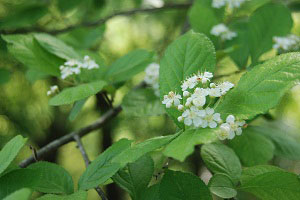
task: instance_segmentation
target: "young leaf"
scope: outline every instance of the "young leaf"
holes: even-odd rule
[[[287,133],[275,128],[265,126],[263,127],[256,127],[252,128],[259,134],[262,134],[273,142],[275,146],[275,150],[274,154],[279,157],[283,157],[292,160],[300,160],[300,143],[295,140],[291,135],[287,134]]]
[[[49,105],[55,106],[67,104],[70,104],[76,101],[81,100],[85,98],[89,97],[101,91],[106,84],[106,82],[102,81],[96,81],[94,82],[88,83],[79,85],[74,87],[72,87],[65,89],[57,95],[53,97],[49,100]]]
[[[223,100],[216,109],[216,112],[220,113],[224,118],[228,115],[232,114],[237,118],[250,119],[259,114],[264,113],[278,104],[281,98],[285,93],[289,89],[297,83],[300,79],[300,53],[287,53],[289,54],[284,54],[271,59],[260,65],[255,66],[252,70],[243,75],[236,87],[225,96]]]
[[[246,128],[248,129],[244,130],[242,135],[234,138],[233,140],[229,140],[229,145],[235,152],[239,157],[244,166],[252,166],[256,165],[265,164],[273,158],[274,154],[274,149],[275,149],[274,145],[269,139],[262,135],[257,133],[256,131],[251,128]]]
[[[26,143],[27,139],[23,138],[21,135],[17,135],[6,144],[0,152],[0,164],[1,162],[0,169],[0,175],[11,163],[15,158],[21,149],[24,145]]]
[[[168,144],[163,152],[164,156],[171,157],[182,162],[183,162],[188,155],[192,154],[196,145],[209,143],[214,141],[218,138],[214,132],[216,130],[210,129],[190,129],[180,133],[182,132],[180,132],[178,137]]]
[[[212,200],[212,198],[208,188],[202,180],[198,177],[192,174],[178,171],[175,171],[167,170],[161,181],[159,189],[159,198],[162,200],[188,200],[186,199],[193,200]]]
[[[39,184],[34,185],[34,189],[44,193],[58,193],[69,194],[73,193],[74,189],[74,186],[73,181],[71,176],[65,169],[60,166],[59,165],[47,162],[40,161],[29,166],[26,168],[34,170],[33,171],[32,176],[36,176],[37,179],[39,179]]]
[[[64,63],[64,60],[50,53],[43,48],[41,46],[33,37],[32,35],[2,35],[2,38],[9,44],[7,44],[9,52],[18,60],[30,69],[34,69],[43,73],[55,76],[59,76],[60,74],[59,70],[59,66]]]
[[[68,118],[71,121],[73,121],[77,116],[80,112],[82,108],[87,100],[87,98],[80,100],[75,102],[69,115]]]
[[[275,171],[271,172],[268,172],[254,176],[250,180],[244,181],[239,189],[243,191],[251,193],[257,197],[261,199],[268,200],[296,200],[300,199],[300,184],[299,177],[295,174],[283,171]]]
[[[231,178],[234,183],[237,183],[241,175],[242,171],[241,165],[239,160],[234,151],[225,145],[223,144],[211,143],[213,144],[206,144],[202,146],[201,151],[201,155],[208,169],[212,171],[214,173],[222,173],[227,175]]]
[[[108,180],[111,177],[121,168],[120,164],[115,162],[113,164],[112,159],[115,157],[126,150],[126,149],[130,148],[131,141],[130,141],[126,139],[122,139],[114,144],[102,153],[88,166],[86,170],[79,179],[78,186],[80,190],[87,190],[93,188],[94,188]]]
[[[124,111],[127,116],[141,117],[150,116],[160,115],[164,114],[164,109],[159,98],[155,95],[153,90],[149,88],[147,89],[139,89],[130,91],[124,98],[122,104],[123,111]]]
[[[210,180],[208,185],[211,192],[216,195],[220,197],[225,199],[229,199],[235,197],[237,194],[237,192],[233,183],[229,177],[227,175],[223,174],[215,174]]]
[[[114,182],[115,182],[129,193],[133,200],[139,200],[141,195],[147,187],[153,175],[154,169],[154,163],[152,159],[149,155],[144,155],[146,156],[143,156],[133,163],[129,163],[128,166],[128,171],[122,170],[121,170],[116,174],[113,177]]]
[[[181,87],[182,81],[187,77],[199,71],[201,72],[205,71],[214,72],[216,62],[216,58],[215,51],[213,45],[209,39],[205,35],[198,33],[190,32],[185,34],[177,39],[170,45],[165,52],[160,64],[160,74],[159,78],[160,88],[160,96],[162,101],[165,94],[166,95],[171,91],[177,92],[183,97],[183,93]],[[175,108],[171,108],[166,111],[180,128],[184,126],[178,122],[177,117],[182,114]]]
[[[250,18],[248,29],[250,50],[251,55],[253,64],[256,64],[260,56],[265,52],[271,49],[273,44],[272,40],[274,36],[283,36],[289,33],[293,25],[293,21],[289,9],[282,4],[269,3],[259,8],[254,12]]]
[[[106,77],[110,82],[117,83],[125,81],[130,79],[135,75],[138,73],[143,71],[148,64],[152,61],[153,53],[151,53],[145,50],[139,49],[141,50],[136,50],[131,52],[115,61],[110,67],[107,72]]]
[[[9,195],[2,200],[29,200],[32,192],[31,190],[27,188],[23,188],[23,189],[18,190]]]
[[[82,59],[75,51],[73,48],[67,45],[62,41],[58,39],[53,36],[43,33],[36,33],[38,34],[34,34],[34,37],[42,47],[50,53],[55,55],[61,58],[66,60],[77,59]]]
[[[80,190],[72,194],[68,195],[61,196],[61,195],[48,194],[44,195],[36,200],[86,200],[88,196],[88,193],[85,191]]]

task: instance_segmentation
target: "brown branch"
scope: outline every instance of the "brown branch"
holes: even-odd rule
[[[120,105],[118,107],[111,109],[104,114],[103,116],[93,123],[85,127],[70,133],[66,135],[51,142],[36,152],[37,158],[41,158],[50,152],[56,149],[69,142],[74,141],[74,136],[78,135],[80,137],[84,136],[92,131],[100,128],[111,119],[117,115],[122,109]],[[34,156],[32,156],[27,159],[24,160],[18,165],[23,168],[27,166],[35,161]]]
[[[61,29],[53,30],[48,30],[36,27],[11,30],[0,30],[0,34],[20,34],[36,32],[41,32],[50,34],[55,35],[61,33],[70,31],[77,28],[98,26],[103,24],[110,19],[117,16],[130,16],[139,13],[149,13],[173,9],[187,9],[193,4],[189,2],[188,3],[174,4],[169,4],[162,7],[156,8],[139,8],[126,11],[123,11],[117,12],[105,17],[93,22],[84,22],[77,24]]]
[[[77,143],[77,146],[80,151],[85,162],[86,168],[90,163],[90,161],[88,157],[87,153],[84,148],[83,143],[82,145],[81,139],[79,135],[74,135],[73,138]],[[106,196],[105,195],[105,194],[100,187],[96,187],[95,189],[100,197],[101,197],[102,200],[108,200]]]

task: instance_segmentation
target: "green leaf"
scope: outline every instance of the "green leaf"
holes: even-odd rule
[[[106,77],[109,81],[116,83],[122,82],[130,79],[135,75],[138,73],[143,71],[146,67],[152,60],[153,54],[145,50],[140,49],[131,52],[120,58],[113,63],[110,67],[107,72]]]
[[[220,113],[223,118],[231,114],[240,119],[250,119],[259,114],[265,113],[270,109],[275,107],[279,102],[281,98],[285,93],[288,90],[300,80],[300,53],[287,53],[289,54],[284,54],[271,59],[260,65],[255,66],[252,70],[244,74],[235,88],[228,93],[216,109],[216,112]]]
[[[209,39],[205,35],[198,33],[193,32],[189,32],[180,37],[173,42],[169,46],[165,52],[160,64],[160,74],[159,78],[160,88],[160,96],[162,101],[164,96],[165,95],[172,91],[176,92],[183,96],[181,88],[182,81],[187,77],[199,71],[203,72],[204,71],[214,72],[216,62],[216,58],[215,51],[213,45]],[[181,112],[174,108],[169,108],[167,112],[179,127],[183,128],[182,123],[179,123],[177,119]]]
[[[46,193],[58,193],[69,194],[73,193],[74,189],[74,186],[73,181],[71,176],[65,169],[60,166],[56,164],[51,163],[42,161],[29,165],[28,169],[32,169],[34,173],[33,172],[32,176],[36,176],[37,179],[39,179],[39,184],[35,185],[34,188],[35,189],[41,192]]]
[[[23,138],[21,135],[17,135],[6,144],[0,152],[0,164],[1,162],[0,169],[0,174],[8,167],[15,158],[21,149],[24,145],[26,143],[27,139]]]
[[[255,177],[259,175],[261,175],[265,173],[274,172],[283,171],[283,169],[274,166],[268,165],[259,165],[257,166],[245,168],[243,170],[241,178],[241,183],[243,184]]]
[[[67,104],[70,104],[76,101],[84,99],[93,95],[101,91],[106,84],[106,82],[102,81],[97,81],[89,83],[79,85],[74,87],[72,87],[65,89],[57,95],[53,97],[49,100],[49,105],[55,106]]]
[[[113,176],[113,180],[121,187],[129,193],[133,200],[139,200],[141,195],[146,189],[153,175],[154,169],[154,163],[152,159],[149,155],[144,155],[146,156],[143,156],[133,163],[129,163],[128,166],[128,170],[125,171],[124,169],[119,171],[118,173]]]
[[[291,13],[288,8],[281,4],[270,3],[263,6],[259,8],[254,12],[250,18],[248,30],[249,38],[250,51],[253,63],[256,64],[260,56],[265,52],[271,49],[273,44],[272,40],[274,36],[283,36],[289,33],[292,27],[293,23],[292,16],[291,18]]]
[[[123,110],[127,116],[141,117],[150,116],[161,115],[165,112],[161,102],[157,96],[154,93],[153,89],[147,88],[149,89],[139,89],[130,91],[124,98],[122,102],[122,106]]]
[[[42,79],[46,79],[48,76],[48,74],[34,69],[28,69],[26,72],[25,76],[27,80],[31,82],[32,83],[33,83],[38,80]]]
[[[216,195],[220,197],[225,199],[229,199],[235,197],[237,194],[237,192],[233,183],[229,177],[227,175],[223,174],[215,174],[210,180],[208,185],[211,192]]]
[[[229,145],[235,152],[239,157],[244,166],[252,166],[256,165],[265,164],[273,158],[274,154],[274,149],[275,149],[274,145],[269,139],[262,135],[257,133],[256,131],[251,128],[246,128],[248,129],[244,130],[242,135],[234,138],[233,140],[229,140]]]
[[[69,120],[72,121],[76,118],[84,105],[87,100],[87,98],[85,99],[83,99],[75,102],[70,113],[68,117]]]
[[[254,127],[254,130],[258,133],[263,135],[268,138],[273,142],[275,146],[275,150],[274,154],[279,157],[282,157],[287,158],[293,160],[300,160],[300,143],[295,140],[292,136],[287,133],[275,128],[265,126],[263,127]]]
[[[79,179],[78,186],[80,190],[87,190],[93,188],[94,188],[108,180],[111,177],[121,168],[120,164],[115,162],[113,164],[112,159],[123,152],[127,149],[130,148],[131,141],[130,141],[126,139],[122,139],[114,144],[102,153],[88,166],[86,170]]]
[[[82,28],[78,28],[73,30],[66,33],[60,34],[58,37],[66,43],[72,46],[77,49],[87,49],[93,46],[99,42],[103,36],[105,29],[105,25],[104,25],[93,28],[85,28],[87,27]],[[62,1],[66,2],[63,0],[62,0]]]
[[[210,34],[212,27],[220,23],[222,23],[222,19],[224,14],[224,8],[218,9],[213,8],[211,5],[212,5],[212,1],[210,0],[196,0],[195,2],[189,11],[188,15],[189,17],[189,21],[194,31],[205,34],[208,37],[213,41],[216,46],[218,45],[218,38]]]
[[[8,70],[4,69],[0,69],[0,84],[2,84],[7,83],[10,79],[10,74],[11,74]]]
[[[62,195],[64,196],[59,195],[49,194],[44,195],[41,197],[37,199],[40,200],[86,200],[88,196],[88,193],[85,191],[80,190],[72,194],[68,195]]]
[[[212,200],[212,198],[208,188],[202,180],[198,177],[192,174],[178,171],[175,171],[167,170],[161,181],[159,191],[159,195],[160,199],[165,200],[200,200]]]
[[[235,184],[239,179],[241,175],[242,171],[242,170],[240,162],[238,158],[232,149],[223,144],[211,143],[213,144],[206,144],[202,146],[201,151],[201,156],[205,163],[208,169],[212,171],[214,173],[222,173],[228,175],[232,180]]]
[[[60,76],[59,66],[64,63],[64,60],[50,53],[43,48],[41,46],[33,37],[32,35],[2,35],[2,37],[7,43],[9,52],[18,60],[30,69],[34,69],[43,73],[56,76]]]
[[[23,188],[23,189],[18,190],[9,195],[2,200],[29,200],[32,192],[31,190],[27,188]]]
[[[47,14],[47,7],[42,3],[39,3],[35,4],[27,5],[22,4],[22,5],[16,8],[14,8],[13,12],[9,12],[9,14],[0,20],[0,29],[9,29],[22,28],[29,27],[33,25],[41,18],[46,14]]]
[[[153,185],[150,187],[144,190],[144,193],[141,194],[141,198],[139,199],[144,200],[160,200],[159,197],[159,189],[160,185],[158,184],[154,184],[156,185]]]
[[[127,149],[118,155],[113,159],[113,162],[118,163],[123,167],[128,163],[130,163],[134,162],[142,156],[148,153],[164,146],[171,142],[174,139],[179,135],[177,134],[173,134],[175,135],[163,136],[155,137],[144,141],[132,146],[132,147]]]
[[[39,34],[34,34],[34,37],[42,47],[50,53],[55,55],[63,59],[69,60],[73,59],[77,59],[81,60],[82,58],[77,54],[73,48],[67,45],[62,41],[58,39],[53,36],[43,33],[37,33]]]
[[[244,181],[239,189],[243,191],[251,193],[257,197],[264,200],[296,200],[300,199],[300,184],[299,177],[295,174],[283,171],[275,171],[271,172],[268,172],[256,175],[246,181]]]
[[[182,162],[183,162],[188,155],[192,154],[196,145],[210,143],[216,140],[217,138],[216,134],[214,133],[215,129],[190,129],[180,133],[182,132],[178,133],[181,134],[169,144],[168,144],[163,152],[164,156],[171,157]]]

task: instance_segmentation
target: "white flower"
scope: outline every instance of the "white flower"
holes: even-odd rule
[[[187,101],[192,101],[195,106],[200,107],[204,106],[206,102],[206,97],[208,94],[207,89],[201,88],[196,88],[194,91],[194,92],[191,96]]]
[[[212,7],[217,8],[221,8],[221,7],[225,6],[226,2],[226,0],[213,0],[212,3]]]
[[[164,5],[164,1],[162,0],[144,0],[143,3],[143,4],[145,7],[149,6],[158,8],[163,6]]]
[[[274,49],[279,50],[277,49],[282,49],[286,51],[290,50],[297,49],[298,46],[299,48],[300,38],[300,37],[295,35],[289,35],[285,37],[273,37],[273,41],[276,43],[273,46]]]
[[[219,135],[221,138],[225,137],[226,133],[228,139],[233,139],[235,135],[241,135],[242,133],[242,128],[241,128],[245,123],[245,121],[236,121],[234,116],[233,115],[229,115],[226,119],[226,123],[224,123],[220,126],[221,130],[220,129]]]
[[[146,75],[145,76],[144,80],[146,84],[150,85],[153,89],[156,96],[159,96],[159,64],[155,63],[150,63],[145,70]]]
[[[65,79],[70,76],[74,74],[78,74],[80,73],[80,69],[79,67],[63,66],[64,65],[60,66],[61,76],[62,79]]]
[[[81,68],[88,69],[88,70],[95,69],[99,68],[99,65],[93,60],[88,56],[86,56],[88,55],[84,56],[84,60],[83,63],[79,63],[79,67]]]
[[[220,115],[220,113],[214,113],[214,109],[209,107],[205,109],[205,116],[201,119],[203,120],[202,124],[202,128],[206,128],[208,126],[211,128],[216,128],[218,124],[221,120]]]
[[[185,119],[181,116],[180,116],[177,118],[179,122],[181,122]]]
[[[186,109],[183,113],[182,116],[184,119],[184,124],[188,126],[192,126],[192,125],[196,127],[200,127],[202,124],[202,120],[201,116],[203,116],[203,111],[201,111],[197,108],[194,106],[193,105],[190,109]]]
[[[236,32],[230,31],[228,27],[224,24],[223,23],[213,26],[210,33],[213,35],[218,36],[220,36],[222,40],[231,40],[232,38],[237,36]]]
[[[57,85],[54,85],[49,88],[51,89],[47,91],[47,96],[53,95],[54,94],[59,91],[59,89]]]
[[[211,78],[213,78],[213,74],[210,72],[206,72],[202,73],[198,73],[197,76],[197,81],[202,82],[200,83],[205,84],[210,81]]]
[[[182,111],[184,108],[184,106],[180,104],[181,105],[178,105],[177,109],[178,107],[178,110]]]
[[[239,8],[241,5],[242,4],[246,1],[248,0],[227,0],[228,7],[232,9],[235,8]]]
[[[186,97],[190,95],[191,94],[187,91],[184,91],[183,94],[184,97]]]
[[[210,88],[208,94],[209,92],[209,96],[212,97],[218,97],[222,96],[221,91],[221,89],[217,87],[218,88]]]
[[[234,87],[234,84],[228,81],[224,82],[218,85],[217,88],[219,88],[221,90],[221,94],[224,95],[232,88]]]
[[[181,95],[179,94],[177,94],[172,91],[167,95],[164,95],[164,100],[161,102],[166,105],[167,108],[170,108],[174,103],[174,106],[178,106],[180,103],[180,99],[182,99]]]
[[[188,89],[193,89],[197,84],[197,76],[194,76],[190,77],[185,80],[184,81],[181,86],[182,90],[182,91],[186,91]]]

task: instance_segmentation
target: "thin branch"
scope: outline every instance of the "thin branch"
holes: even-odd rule
[[[121,106],[118,106],[118,107],[111,109],[104,114],[103,116],[93,123],[85,127],[70,133],[66,135],[51,142],[42,148],[37,151],[36,154],[39,159],[41,158],[50,152],[60,147],[65,144],[66,144],[74,140],[74,136],[78,135],[80,137],[84,136],[92,131],[100,128],[111,119],[117,115],[118,115],[121,110],[122,110]],[[27,159],[23,160],[19,165],[20,167],[24,168],[35,161],[34,156],[32,156]]]
[[[86,168],[90,163],[90,161],[88,157],[87,153],[84,148],[83,143],[82,145],[81,139],[79,135],[74,135],[73,138],[77,143],[77,146],[80,151],[85,162]],[[100,187],[96,187],[95,189],[100,197],[101,197],[102,200],[108,200],[106,196],[105,195],[105,194]]]
[[[54,35],[61,33],[67,32],[77,28],[98,26],[103,24],[110,19],[117,16],[129,16],[133,15],[137,13],[149,13],[173,9],[187,9],[193,4],[189,2],[188,3],[174,4],[169,4],[162,7],[156,8],[139,8],[126,11],[123,11],[117,12],[105,17],[93,22],[84,22],[67,27],[62,29],[52,30],[48,30],[36,27],[19,29],[11,30],[0,30],[0,34],[21,34],[35,32],[42,32]]]

